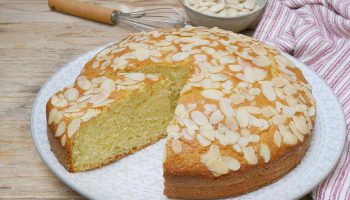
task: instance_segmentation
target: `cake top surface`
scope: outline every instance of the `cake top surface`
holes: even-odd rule
[[[181,91],[181,95],[172,121],[167,130],[169,151],[173,156],[185,154],[189,146],[201,149],[197,159],[216,177],[239,169],[243,166],[269,162],[274,155],[278,154],[279,148],[286,148],[302,142],[311,132],[315,118],[315,102],[312,96],[310,87],[304,78],[300,70],[290,61],[284,57],[273,47],[245,36],[216,28],[211,29],[200,27],[187,27],[179,29],[156,31],[130,35],[126,40],[108,47],[99,53],[88,62],[75,82],[71,85],[56,93],[50,100],[48,104],[48,122],[54,131],[56,137],[60,138],[63,146],[79,128],[83,124],[97,115],[112,103],[123,97],[127,93],[141,88],[148,83],[161,80],[160,75],[132,72],[132,69],[157,63],[166,64],[180,64],[193,66],[186,84]]]

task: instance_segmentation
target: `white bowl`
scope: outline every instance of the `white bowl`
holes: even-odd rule
[[[235,32],[239,32],[244,30],[248,28],[254,28],[260,20],[265,10],[267,4],[267,0],[256,0],[256,4],[260,7],[257,10],[244,14],[234,17],[222,17],[207,15],[194,10],[185,5],[186,4],[181,0],[180,1],[186,13],[190,20],[190,23],[197,26],[204,26],[210,28],[217,27]]]

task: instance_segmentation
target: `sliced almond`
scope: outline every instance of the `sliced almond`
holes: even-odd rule
[[[216,100],[220,100],[223,96],[224,95],[221,91],[217,90],[203,90],[201,94],[203,94],[201,95],[208,99]]]
[[[101,111],[94,109],[88,109],[86,112],[81,118],[82,121],[85,122],[98,115]]]
[[[269,162],[271,155],[269,147],[265,144],[263,143],[261,143],[260,146],[260,156],[262,156],[264,160],[265,163]]]
[[[145,74],[143,73],[138,73],[134,72],[136,73],[126,73],[124,76],[129,79],[140,82],[141,80],[142,82],[145,78]]]
[[[180,141],[178,140],[172,140],[171,147],[172,145],[172,149],[175,154],[177,154],[181,153],[182,149],[182,146]]]
[[[234,104],[238,104],[242,103],[245,99],[245,97],[239,94],[232,94],[230,97],[231,102]]]
[[[229,156],[223,156],[222,158],[224,163],[228,166],[230,170],[235,171],[236,171],[240,169],[240,162],[233,158]]]
[[[79,96],[79,92],[76,88],[72,87],[74,88],[71,88],[65,91],[64,94],[65,98],[69,101],[73,101],[77,99]]]
[[[270,101],[275,101],[276,99],[276,94],[273,89],[272,87],[272,83],[267,81],[261,81],[260,84],[261,84],[262,92],[266,98]]]
[[[144,48],[137,48],[133,53],[133,54],[136,58],[139,61],[143,61],[149,59],[150,55],[150,51],[148,49]]]
[[[226,81],[227,80],[227,76],[223,74],[211,74],[210,76],[211,80],[215,82],[222,81]]]
[[[226,131],[225,134],[225,144],[228,145],[234,144],[237,143],[240,137],[240,136],[237,132],[231,131]]]
[[[294,65],[291,61],[284,57],[280,55],[276,55],[274,58],[277,63],[281,66],[283,67],[290,66],[288,67],[293,67]]]
[[[252,50],[258,55],[265,56],[267,55],[267,51],[264,47],[264,46],[257,44],[255,44],[251,46]]]
[[[295,126],[299,132],[300,131],[303,134],[308,134],[309,130],[310,131],[306,122],[306,120],[304,116],[293,116],[292,118],[294,122]]]
[[[199,128],[198,126],[193,120],[189,119],[184,119],[183,121],[185,126],[189,129],[196,130],[200,129]]]
[[[172,60],[176,62],[178,61],[182,61],[188,58],[190,55],[188,52],[179,52],[177,53],[172,56]]]
[[[111,79],[107,79],[101,84],[101,88],[105,91],[109,93],[114,91],[115,89],[115,84],[113,80]]]
[[[249,124],[249,114],[246,110],[242,108],[238,108],[237,112],[237,116],[236,117],[239,124],[241,128],[244,128],[248,126]]]
[[[205,138],[200,134],[198,134],[197,137],[198,142],[202,145],[201,146],[205,147],[210,145],[211,143],[211,141],[206,139],[207,138]]]
[[[206,165],[208,169],[209,170],[215,174],[213,175],[218,174],[218,175],[227,174],[229,172],[229,168],[223,161],[219,160],[211,159],[213,160],[209,160],[206,164]]]
[[[75,119],[73,119],[68,126],[68,132],[67,130],[68,136],[70,139],[74,133],[78,130],[81,124],[81,119],[77,118]]]
[[[224,98],[220,100],[219,105],[222,112],[223,112],[225,116],[229,118],[233,116],[234,114],[233,107],[232,109],[231,103],[229,99]]]
[[[272,62],[271,61],[267,56],[260,55],[256,57],[253,61],[257,66],[261,67],[265,67],[271,65]]]
[[[202,112],[198,111],[193,111],[191,114],[191,116],[192,120],[198,124],[199,125],[203,125],[208,123],[208,119],[207,118]]]
[[[276,144],[279,148],[281,146],[282,138],[282,136],[280,132],[276,131],[274,134],[274,140],[275,146]]]
[[[94,95],[90,98],[90,103],[94,104],[95,105],[99,104],[106,100],[107,100],[108,96],[109,98],[110,93],[102,92],[103,93],[99,93]]]
[[[213,124],[217,124],[223,120],[224,119],[224,115],[222,114],[220,110],[215,110],[217,111],[214,111],[211,115],[209,119],[209,122]]]
[[[249,164],[254,165],[258,163],[258,159],[256,155],[255,151],[253,147],[249,146],[250,147],[243,147],[242,149],[244,156],[244,157]]]
[[[60,137],[65,131],[66,127],[66,123],[63,121],[61,121],[58,125],[56,130],[55,137]]]

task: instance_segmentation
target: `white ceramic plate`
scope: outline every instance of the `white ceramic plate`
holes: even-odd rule
[[[158,143],[125,158],[96,170],[79,173],[68,173],[58,161],[50,149],[47,134],[47,125],[45,114],[45,106],[48,100],[56,91],[73,82],[86,62],[103,47],[101,47],[82,56],[63,67],[49,79],[41,89],[34,103],[31,118],[31,126],[32,136],[36,147],[42,158],[54,173],[66,184],[84,196],[91,199],[150,199],[154,200],[161,199],[167,199],[163,194],[162,159],[165,141],[163,140]],[[317,119],[310,147],[300,164],[293,170],[278,181],[272,184],[250,193],[238,197],[233,199],[260,199],[279,200],[296,199],[304,195],[310,191],[321,182],[334,167],[339,159],[345,142],[345,122],[343,113],[340,105],[337,99],[325,82],[306,66],[296,59],[286,54],[284,54],[296,64],[303,72],[306,78],[312,86],[313,93],[317,101]]]

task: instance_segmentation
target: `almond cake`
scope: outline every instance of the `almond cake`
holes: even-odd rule
[[[273,47],[246,36],[215,28],[210,29],[202,27],[186,27],[178,29],[172,29],[133,34],[121,42],[109,46],[93,57],[85,66],[73,84],[54,94],[47,103],[48,138],[52,149],[60,163],[70,172],[78,172],[93,169],[119,159],[150,145],[166,136],[165,159],[163,163],[165,195],[172,198],[202,199],[231,197],[252,191],[275,181],[295,167],[301,160],[308,148],[316,116],[315,103],[310,86],[304,78],[302,72],[289,60]]]

